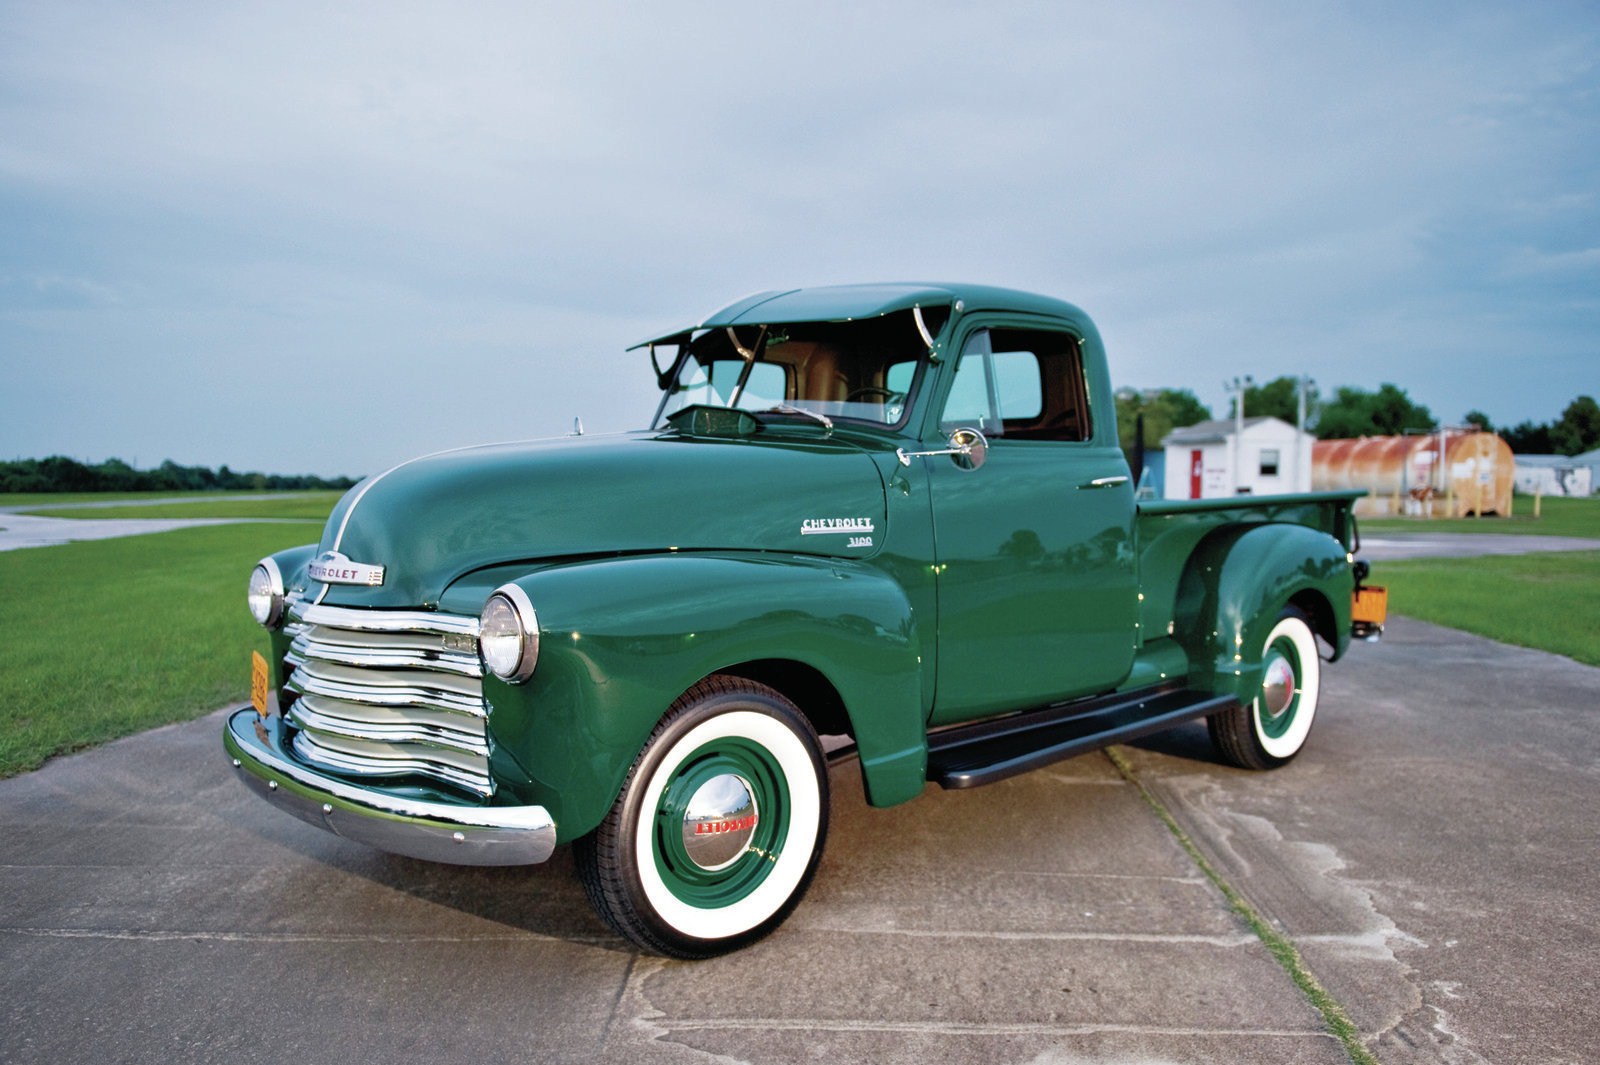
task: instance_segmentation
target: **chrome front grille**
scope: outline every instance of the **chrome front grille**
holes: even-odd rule
[[[427,777],[486,796],[492,793],[480,664],[476,649],[478,619],[417,611],[360,610],[300,603],[291,605],[286,630],[293,640],[285,662],[292,669],[286,687],[294,697],[286,703],[285,720],[296,729],[292,742],[295,753],[307,763],[339,774],[369,778]]]

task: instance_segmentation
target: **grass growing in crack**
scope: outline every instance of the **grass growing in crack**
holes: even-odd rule
[[[1135,788],[1204,875],[1223,895],[1232,910],[1261,941],[1323,1018],[1328,1029],[1341,1043],[1354,1065],[1380,1065],[1363,1044],[1360,1032],[1343,1008],[1309,970],[1298,950],[1290,940],[1271,926],[1261,915],[1208,861],[1161,801],[1144,785],[1124,756],[1112,747],[1104,752],[1124,779]]]

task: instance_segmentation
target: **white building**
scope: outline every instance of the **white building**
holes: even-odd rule
[[[1572,461],[1580,468],[1589,470],[1590,492],[1600,491],[1600,449],[1595,449],[1572,457]]]
[[[1551,455],[1515,455],[1515,490],[1527,495],[1588,496],[1594,489],[1594,466],[1600,452],[1592,452],[1587,455],[1573,456]]]
[[[1246,417],[1240,434],[1233,419],[1208,421],[1172,431],[1162,442],[1165,453],[1165,499],[1220,498],[1244,493],[1260,495],[1311,491],[1313,436],[1275,417]]]

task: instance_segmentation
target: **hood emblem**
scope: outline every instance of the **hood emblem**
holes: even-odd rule
[[[328,551],[319,555],[308,564],[308,574],[312,579],[327,584],[337,584],[377,586],[383,585],[386,567],[353,561],[338,551]]]

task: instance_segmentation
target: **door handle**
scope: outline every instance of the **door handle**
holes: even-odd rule
[[[1124,475],[1097,478],[1078,486],[1079,489],[1095,489],[1115,487],[1127,483],[1130,478]]]

